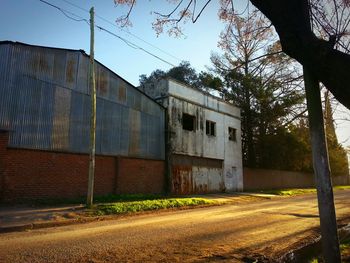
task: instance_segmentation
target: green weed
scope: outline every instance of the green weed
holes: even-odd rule
[[[98,205],[94,208],[95,214],[100,215],[120,214],[125,213],[155,210],[173,208],[183,207],[188,206],[207,205],[211,205],[217,203],[214,201],[202,198],[171,198],[169,199],[161,199],[138,201],[125,202],[121,202],[110,204],[102,204]]]
[[[265,190],[257,191],[260,193],[276,195],[283,196],[291,196],[303,194],[310,193],[316,193],[316,189],[307,188],[305,189],[281,189]]]
[[[281,189],[263,190],[258,190],[253,192],[256,192],[265,194],[269,194],[283,196],[291,196],[303,194],[312,193],[316,193],[316,189],[312,188],[301,188],[299,189]],[[333,187],[334,192],[335,191],[338,190],[343,190],[350,189],[350,186],[346,185],[348,186],[337,186]]]

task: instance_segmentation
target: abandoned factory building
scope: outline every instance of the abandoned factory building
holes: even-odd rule
[[[161,81],[156,89],[141,91],[101,64],[96,61],[95,66],[97,97],[97,110],[95,195],[134,193],[160,193],[167,191],[179,194],[243,190],[240,121],[240,110],[232,105],[205,93],[169,79]],[[89,80],[89,56],[83,51],[30,45],[16,42],[2,41],[0,47],[0,201],[15,201],[24,199],[85,197],[87,191],[90,118],[91,110]]]
[[[89,67],[89,56],[82,51],[34,46],[15,42],[0,42],[0,136],[0,196],[2,200],[74,197],[86,195],[87,184],[90,114],[90,102],[88,77]],[[97,94],[96,166],[95,183],[95,196],[113,193],[158,193],[164,190],[165,157],[164,148],[164,108],[123,79],[96,61],[95,67]]]
[[[199,90],[170,79],[164,79],[154,86],[144,86],[139,88],[161,103],[167,110],[167,144],[166,148],[168,161],[168,174],[171,184],[171,189],[173,193],[181,194],[226,191],[243,191],[243,176],[241,142],[241,130],[240,109],[218,98]]]

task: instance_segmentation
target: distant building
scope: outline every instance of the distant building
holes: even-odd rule
[[[0,195],[0,199],[9,200],[85,196],[87,189],[90,115],[89,66],[89,56],[82,51],[35,46],[16,42],[0,42]],[[164,191],[165,166],[164,137],[164,121],[165,109],[149,97],[100,63],[96,62],[97,111],[95,195],[130,193],[155,193]],[[129,62],[131,67],[133,62]]]
[[[198,193],[225,191],[243,191],[243,178],[241,140],[241,126],[240,109],[218,98],[171,79],[166,79],[159,82],[156,87],[140,87],[144,92],[158,101],[167,109],[167,142],[166,149],[168,165],[168,180],[172,192],[177,194]]]

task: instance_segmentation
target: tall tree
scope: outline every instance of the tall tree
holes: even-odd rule
[[[294,118],[297,111],[300,115],[300,107],[303,97],[300,87],[300,77],[292,60],[281,53],[278,41],[271,45],[275,39],[273,32],[265,18],[255,10],[244,17],[237,17],[232,21],[233,25],[229,27],[221,34],[219,44],[223,51],[224,55],[213,54],[211,58],[214,66],[214,72],[223,79],[220,91],[226,100],[232,101],[242,109],[242,136],[244,165],[251,167],[266,167],[265,160],[266,149],[271,145],[265,143],[267,135],[274,134],[276,130]]]

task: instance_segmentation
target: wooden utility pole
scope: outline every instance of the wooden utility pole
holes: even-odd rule
[[[321,99],[319,82],[304,66],[304,79],[307,102],[310,135],[311,139],[314,171],[317,190],[318,204],[322,241],[322,249],[325,262],[330,263],[336,263],[341,262],[335,210],[334,201],[329,162],[324,126],[324,122]]]
[[[90,10],[90,60],[89,75],[90,73],[89,82],[90,86],[91,104],[91,109],[90,132],[90,144],[89,148],[90,152],[89,159],[89,171],[88,184],[87,203],[87,207],[91,208],[93,204],[94,177],[95,171],[95,158],[96,136],[96,89],[95,82],[94,59],[94,6]]]

